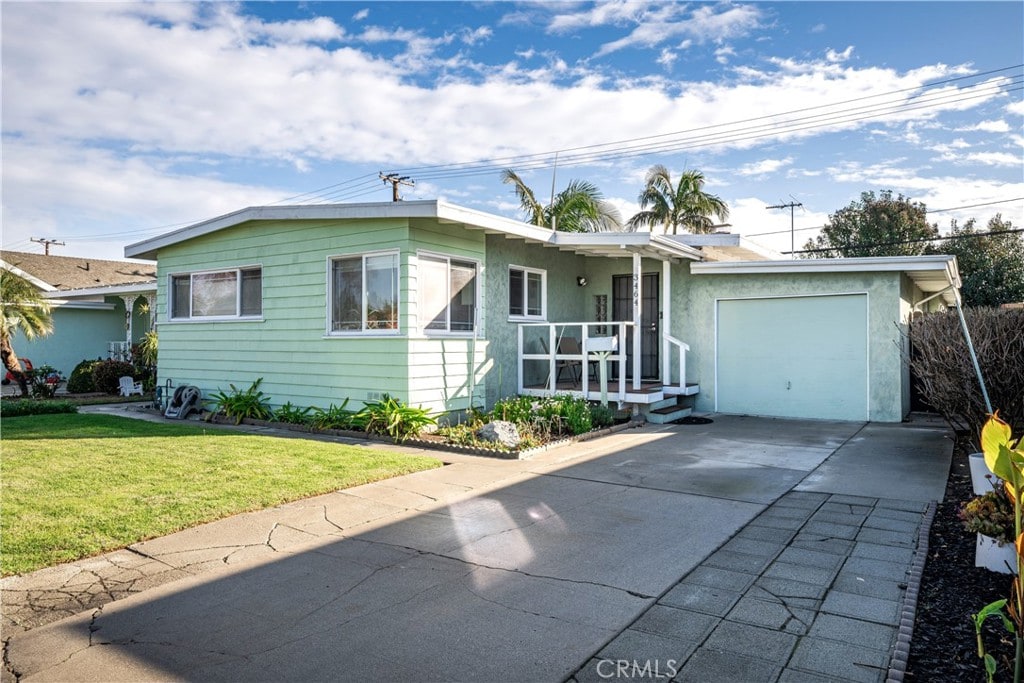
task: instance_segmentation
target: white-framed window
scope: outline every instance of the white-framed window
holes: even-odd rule
[[[328,334],[373,333],[399,333],[399,251],[386,251],[333,257],[329,259],[329,311]]]
[[[418,281],[419,293],[418,306],[420,327],[425,332],[469,333],[473,331],[476,326],[478,265],[475,261],[435,254],[418,253]]]
[[[260,318],[262,314],[262,269],[259,265],[234,269],[176,274],[170,276],[169,298],[170,320],[219,320]]]
[[[508,272],[508,285],[509,297],[508,314],[510,318],[546,320],[546,270],[537,269],[514,265],[510,265]]]

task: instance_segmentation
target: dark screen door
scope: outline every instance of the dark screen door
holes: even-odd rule
[[[656,378],[660,375],[659,360],[660,338],[659,317],[660,290],[658,273],[646,273],[641,276],[641,372],[642,378]],[[615,275],[613,279],[613,306],[612,317],[614,321],[632,321],[632,275]],[[625,345],[629,359],[627,366],[627,377],[632,375],[632,334],[627,334]]]

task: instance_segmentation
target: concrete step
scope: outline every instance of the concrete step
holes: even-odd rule
[[[687,407],[680,407],[667,412],[662,412],[668,409],[662,409],[658,411],[652,411],[646,415],[647,421],[656,424],[666,424],[682,418],[687,417],[692,414],[692,409]]]

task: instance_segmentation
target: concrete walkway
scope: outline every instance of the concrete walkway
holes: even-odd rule
[[[5,680],[566,680],[605,680],[618,677],[712,681],[885,680],[890,661],[906,653],[906,590],[928,501],[942,498],[952,444],[941,424],[892,425],[776,420],[716,416],[713,425],[643,427],[514,462],[441,454],[448,466],[216,522],[94,559],[3,580]]]

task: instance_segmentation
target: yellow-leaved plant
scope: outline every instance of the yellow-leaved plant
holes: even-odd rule
[[[1021,575],[1024,568],[1024,535],[1022,531],[1022,508],[1024,504],[1024,444],[1022,439],[1013,440],[1011,427],[1001,419],[996,411],[984,425],[981,435],[981,444],[987,466],[1003,482],[1007,493],[1014,505],[1014,530],[1017,570],[1013,583],[1010,597],[987,605],[972,617],[976,629],[978,655],[983,661],[989,683],[991,683],[996,669],[996,660],[985,651],[982,636],[982,625],[989,616],[1000,616],[1007,631],[1013,633],[1015,642],[1014,683],[1020,683],[1024,658],[1024,586],[1021,582]]]

